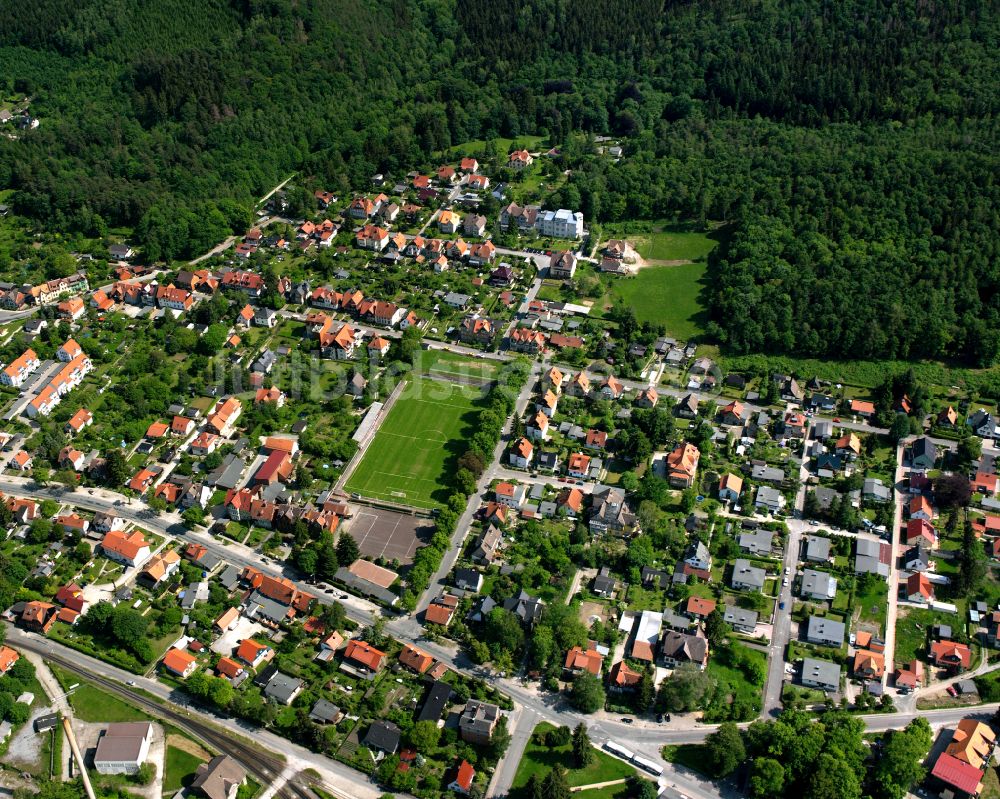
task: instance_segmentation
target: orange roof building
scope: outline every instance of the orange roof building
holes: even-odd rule
[[[403,665],[411,669],[419,674],[423,674],[430,669],[434,662],[434,658],[430,655],[422,650],[408,643],[399,654],[399,662]]]
[[[197,666],[197,661],[194,655],[189,652],[175,648],[171,648],[164,657],[162,662],[165,668],[172,673],[182,678],[186,678],[192,674]]]
[[[219,676],[227,678],[231,680],[237,678],[244,672],[244,668],[236,661],[227,657],[221,657],[216,666],[216,670]]]
[[[692,444],[685,442],[677,446],[666,458],[666,465],[667,479],[671,486],[679,488],[687,488],[693,485],[695,479],[700,458],[700,451]]]
[[[596,648],[589,648],[585,650],[578,646],[575,646],[567,652],[567,654],[564,665],[564,670],[574,673],[588,672],[596,676],[600,675],[603,662],[603,658]]]
[[[145,539],[141,531],[136,530],[126,534],[121,531],[112,531],[106,534],[102,540],[101,547],[105,555],[110,559],[124,563],[130,566],[139,565],[148,559],[150,552],[150,544]]]
[[[269,661],[274,656],[274,652],[269,646],[257,642],[251,639],[245,639],[240,642],[236,652],[236,657],[250,665],[251,667],[256,668],[260,663]]]
[[[951,741],[945,750],[947,754],[978,769],[986,768],[996,743],[996,733],[986,724],[967,717],[958,723]]]
[[[717,608],[717,603],[715,600],[699,597],[689,597],[685,607],[685,613],[690,616],[701,618],[706,618]]]
[[[609,674],[609,680],[610,684],[619,690],[630,690],[638,687],[642,679],[642,674],[630,668],[623,659],[613,665]]]
[[[856,676],[868,679],[873,679],[880,680],[883,676],[885,667],[884,654],[867,650],[860,649],[856,651],[853,663],[853,671]]]
[[[6,674],[20,658],[19,653],[7,646],[0,646],[0,675]]]
[[[351,639],[344,651],[344,660],[365,673],[372,675],[380,671],[383,666],[386,655],[366,642],[356,639]]]
[[[166,435],[170,427],[165,423],[160,421],[156,421],[149,426],[145,434],[147,438],[156,439],[161,438]]]

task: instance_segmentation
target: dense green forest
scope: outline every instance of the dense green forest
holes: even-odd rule
[[[389,0],[39,0],[0,6],[0,87],[29,92],[42,126],[16,141],[0,136],[0,187],[13,186],[16,209],[53,227],[101,233],[109,226],[126,225],[163,257],[184,257],[243,221],[251,201],[295,170],[333,191],[363,186],[371,174],[436,164],[439,151],[463,141],[540,133],[561,146],[561,165],[574,171],[553,201],[580,208],[592,220],[667,219],[730,222],[729,243],[710,264],[712,336],[737,351],[876,358],[957,358],[981,365],[1000,359],[1000,203],[997,111],[1000,104],[1000,14],[995,0],[903,0],[700,0]],[[627,156],[618,162],[591,157],[592,143],[579,132],[625,136]]]

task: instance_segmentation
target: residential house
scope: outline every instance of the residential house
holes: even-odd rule
[[[735,559],[731,581],[731,587],[736,590],[759,591],[763,589],[766,579],[766,570],[753,566],[747,559]]]
[[[477,700],[469,699],[459,719],[459,730],[462,739],[467,742],[483,746],[488,745],[500,716],[500,708],[496,705],[483,702]]]
[[[582,673],[587,672],[596,676],[600,676],[603,663],[603,656],[597,651],[595,642],[590,642],[586,650],[579,646],[572,647],[567,653],[564,664],[564,670],[570,677],[574,677]]]
[[[829,538],[818,536],[808,536],[805,540],[805,557],[806,561],[819,563],[830,562],[831,542]]]
[[[664,633],[661,645],[662,660],[667,667],[674,668],[686,663],[692,663],[702,670],[707,666],[709,649],[707,638],[699,631],[695,633],[685,633],[671,630]]]
[[[531,165],[534,159],[532,155],[526,150],[518,150],[509,154],[508,159],[508,167],[517,172],[522,171]]]
[[[803,685],[827,692],[834,693],[840,689],[841,673],[841,667],[836,663],[806,656],[803,660],[801,679]]]
[[[240,787],[246,783],[246,773],[238,763],[227,755],[220,755],[213,758],[206,763],[201,763],[196,770],[194,779],[191,784],[191,789],[198,794],[210,799],[235,799]]]
[[[304,688],[305,684],[303,680],[276,671],[268,681],[264,688],[263,695],[281,705],[289,706]]]
[[[608,679],[608,690],[615,693],[632,693],[637,689],[642,681],[643,675],[639,672],[631,669],[625,661],[622,660],[615,663],[611,668]]]
[[[803,569],[800,588],[800,596],[817,601],[831,600],[836,596],[837,586],[837,579],[827,573],[809,569]]]
[[[683,556],[683,563],[694,569],[709,572],[712,566],[712,558],[706,545],[700,541],[695,541],[690,543]]]
[[[684,607],[684,613],[688,616],[695,619],[703,621],[717,609],[717,603],[715,600],[695,596],[689,597]]]
[[[675,488],[689,488],[694,484],[701,452],[692,444],[686,442],[679,444],[666,458],[666,471],[668,483]]]
[[[637,522],[635,515],[631,512],[625,503],[625,494],[619,489],[611,487],[603,487],[592,493],[592,508],[588,526],[593,534],[602,534],[609,533],[620,536],[629,535],[636,530]]]
[[[395,754],[399,746],[401,735],[399,727],[392,722],[384,720],[372,722],[361,744],[371,750],[378,751],[388,755]]]
[[[723,609],[723,615],[724,621],[730,625],[734,630],[749,635],[754,635],[756,631],[756,627],[759,615],[757,611],[748,610],[734,606],[725,605]]]
[[[549,260],[549,277],[555,279],[572,279],[575,273],[577,264],[576,256],[568,250],[554,251]]]
[[[891,500],[891,491],[880,479],[874,478],[869,478],[864,480],[862,491],[862,496],[866,501],[874,503],[883,504]]]
[[[901,666],[896,670],[895,677],[895,683],[897,690],[903,693],[910,693],[922,686],[924,679],[924,666],[922,662],[918,660],[914,660],[909,663]]]
[[[528,468],[533,458],[533,445],[525,438],[520,438],[514,445],[509,456],[509,462],[514,466],[518,468]]]
[[[451,791],[465,795],[470,793],[476,773],[475,769],[467,760],[463,759],[457,768],[454,777],[446,788]]]
[[[881,680],[884,674],[885,668],[885,661],[883,653],[860,648],[855,650],[852,669],[853,673],[859,678],[871,680]]]
[[[340,669],[359,677],[371,681],[382,669],[386,655],[366,642],[356,639],[351,639],[344,650],[343,661]]]
[[[186,650],[179,649],[175,647],[168,650],[162,661],[164,668],[176,676],[185,679],[191,675],[197,667],[197,660],[195,656]]]
[[[489,564],[496,558],[502,538],[502,531],[497,527],[490,525],[481,534],[472,553],[472,559],[477,562]]]
[[[833,619],[810,615],[806,632],[806,640],[811,643],[826,646],[839,648],[843,645],[845,636],[845,623]]]
[[[905,582],[905,587],[903,592],[906,599],[911,602],[922,603],[930,602],[934,600],[934,586],[925,574],[917,572],[910,575]]]
[[[141,531],[136,530],[127,534],[121,531],[112,531],[104,535],[100,547],[106,557],[131,567],[142,565],[150,556],[150,544],[145,539]]]
[[[937,667],[944,669],[953,674],[966,671],[971,667],[972,657],[972,651],[967,644],[947,640],[945,641],[935,641],[930,644],[929,657],[931,663]]]
[[[738,540],[738,544],[741,549],[750,553],[755,556],[769,557],[772,551],[774,534],[770,531],[763,529],[758,529],[753,531],[741,532]]]
[[[910,463],[912,468],[916,469],[929,470],[933,469],[937,460],[937,449],[935,444],[927,437],[921,437],[914,440],[910,447]]]
[[[635,398],[635,406],[643,408],[654,408],[658,402],[658,393],[655,388],[649,387],[638,392]]]
[[[785,504],[785,498],[780,491],[770,486],[758,486],[754,503],[755,507],[762,509],[772,514],[779,513],[783,508]]]

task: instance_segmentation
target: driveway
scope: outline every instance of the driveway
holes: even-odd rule
[[[241,616],[231,630],[225,632],[210,645],[211,650],[221,655],[230,656],[240,641],[266,632],[264,627],[258,623]]]

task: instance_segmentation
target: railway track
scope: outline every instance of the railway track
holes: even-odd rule
[[[95,674],[57,653],[53,653],[31,641],[17,641],[18,647],[34,652],[63,669],[79,676],[155,716],[169,722],[206,744],[211,748],[234,759],[264,788],[271,786],[285,769],[286,763],[277,757],[258,749],[252,750],[209,723],[199,720],[197,716],[164,705],[128,688],[115,680]],[[305,775],[295,775],[273,795],[287,799],[318,799],[316,794],[301,782],[312,779]]]

